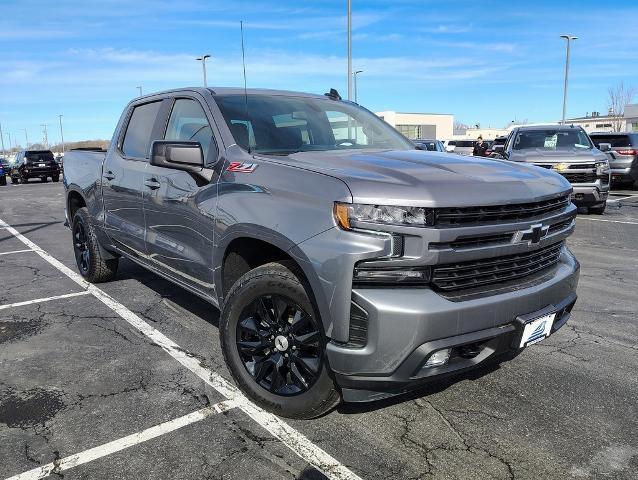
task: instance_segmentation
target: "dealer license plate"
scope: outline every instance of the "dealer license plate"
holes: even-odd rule
[[[521,348],[529,346],[539,342],[548,337],[551,333],[551,329],[555,319],[556,313],[552,313],[533,320],[525,324],[525,325],[519,348]]]

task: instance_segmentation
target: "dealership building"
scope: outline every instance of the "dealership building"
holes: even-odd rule
[[[405,136],[411,139],[448,139],[453,137],[453,132],[454,116],[450,114],[426,113],[411,113],[391,111],[384,111],[380,112],[375,112],[378,116],[396,129]]]
[[[614,131],[614,126],[617,122],[617,118],[612,115],[602,115],[598,112],[592,112],[591,114],[587,113],[584,117],[569,118],[565,120],[566,123],[582,127],[587,133],[600,132],[610,132]],[[638,132],[638,104],[630,104],[625,107],[623,119],[621,120],[620,131],[634,131]]]

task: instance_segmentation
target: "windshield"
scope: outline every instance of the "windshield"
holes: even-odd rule
[[[591,149],[592,145],[587,134],[581,129],[571,129],[567,130],[561,129],[539,129],[535,130],[522,130],[518,132],[514,140],[513,146],[513,150],[537,149],[550,150],[583,149]]]
[[[26,159],[31,162],[44,161],[54,161],[53,153],[50,151],[27,151],[25,154]]]
[[[316,151],[358,149],[376,149],[413,150],[414,146],[386,123],[373,114],[355,105],[329,99],[275,95],[253,95],[249,94],[246,101],[245,95],[218,95],[215,99],[228,126],[237,144],[258,153],[273,154],[287,154],[302,151]]]

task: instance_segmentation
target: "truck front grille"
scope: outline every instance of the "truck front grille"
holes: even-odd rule
[[[597,177],[595,172],[585,172],[583,173],[561,173],[570,183],[594,183]]]
[[[561,242],[530,252],[493,258],[488,258],[452,264],[437,265],[432,270],[432,283],[435,288],[445,291],[456,290],[503,282],[524,277],[549,268],[558,262],[564,242]]]
[[[565,195],[557,198],[535,202],[527,203],[490,206],[440,208],[436,210],[436,225],[445,226],[454,226],[490,222],[523,220],[559,211],[565,209],[569,203],[569,196]]]

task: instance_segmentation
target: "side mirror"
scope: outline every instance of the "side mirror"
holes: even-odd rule
[[[416,143],[415,145],[415,149],[418,150],[426,150],[426,148],[421,144]]]
[[[153,141],[151,149],[151,155],[150,164],[156,166],[181,170],[199,172],[204,166],[204,158],[202,148],[200,142],[176,141]]]
[[[491,152],[502,154],[504,153],[504,145],[500,144],[498,145],[493,145],[491,149],[493,151]]]
[[[603,152],[607,152],[611,151],[612,148],[610,143],[599,143],[598,145],[598,149]]]

